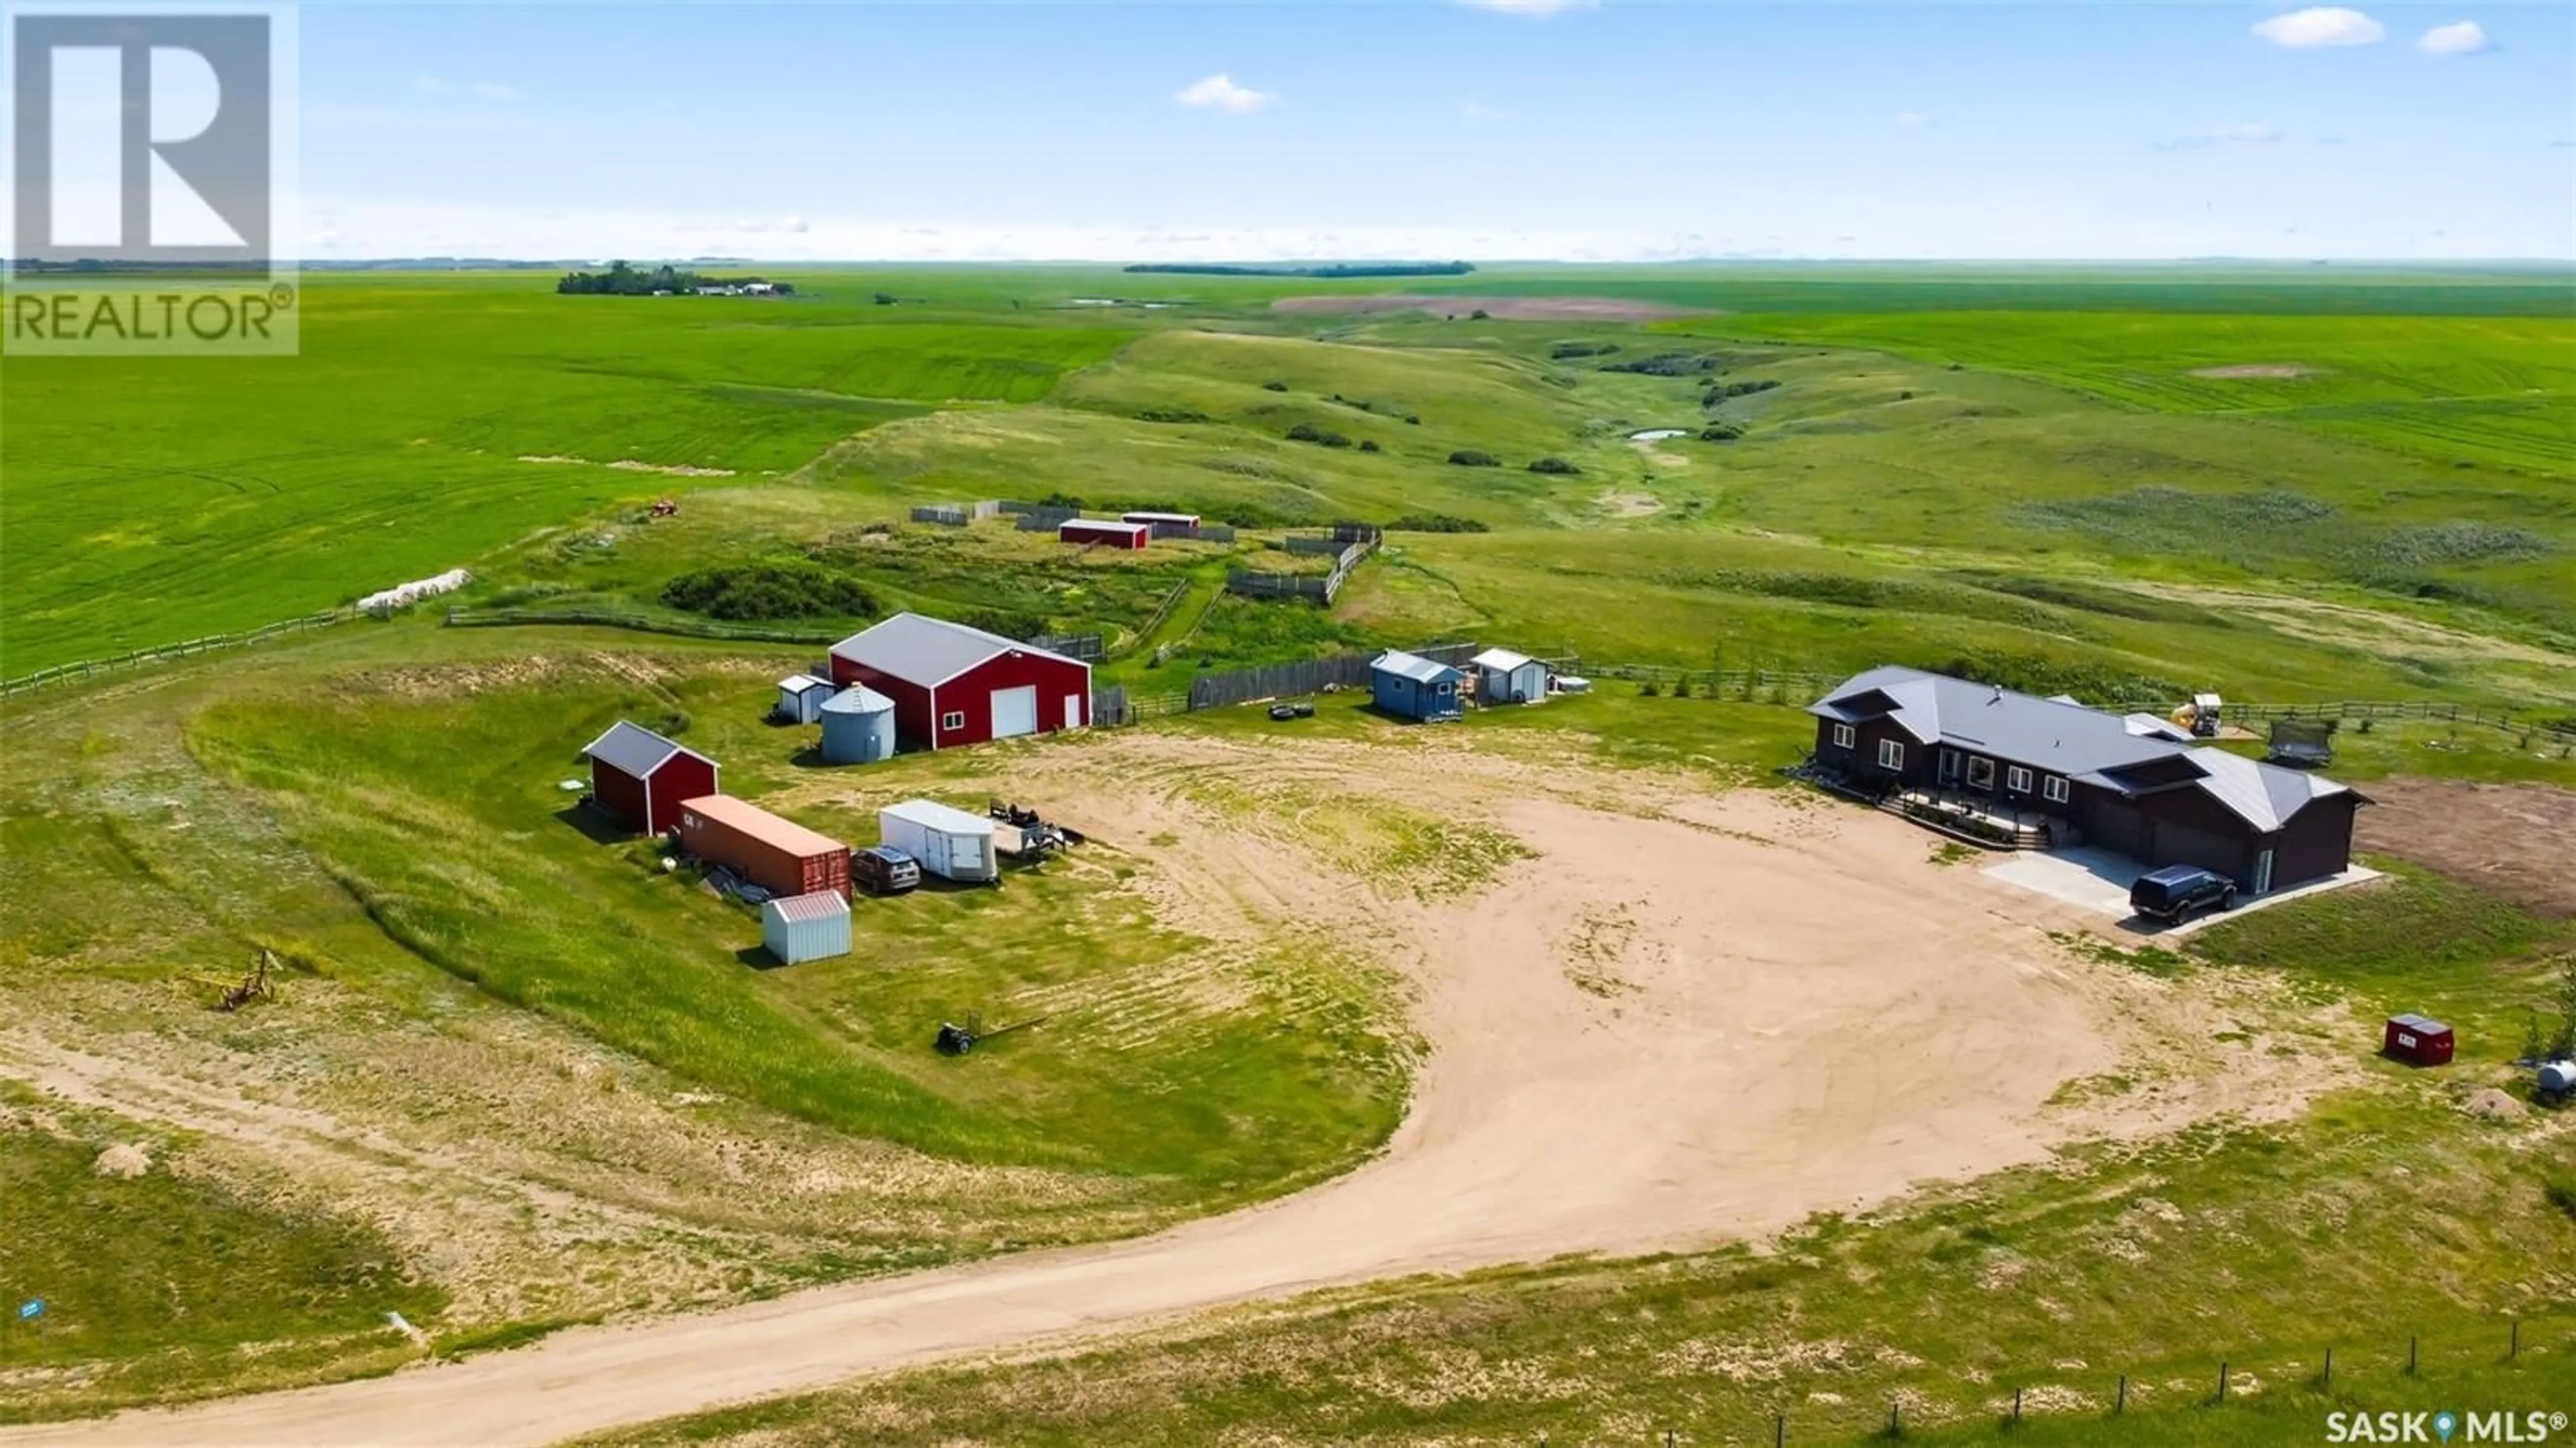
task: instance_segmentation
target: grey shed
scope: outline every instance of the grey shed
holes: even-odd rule
[[[821,747],[825,761],[838,764],[864,764],[885,760],[895,752],[895,701],[862,685],[850,685],[820,705]]]

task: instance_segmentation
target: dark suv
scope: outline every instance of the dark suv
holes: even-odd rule
[[[855,850],[852,855],[852,874],[859,887],[871,895],[890,895],[910,891],[920,884],[921,874],[918,862],[904,852],[885,845]]]
[[[2232,908],[2237,888],[2232,880],[2202,867],[2179,865],[2160,868],[2140,877],[2133,885],[2129,902],[2137,914],[2177,924],[2190,912],[2209,909],[2224,910]]]

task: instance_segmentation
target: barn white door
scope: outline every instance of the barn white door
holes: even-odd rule
[[[994,690],[991,697],[992,737],[997,739],[1034,734],[1038,729],[1037,692],[1035,686],[1023,686],[1018,688]]]
[[[1069,730],[1083,728],[1082,700],[1079,695],[1065,695],[1063,702],[1064,714],[1063,727]]]

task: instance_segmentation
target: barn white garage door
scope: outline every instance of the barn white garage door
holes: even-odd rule
[[[996,690],[991,695],[993,737],[997,739],[1034,734],[1038,727],[1036,686],[1024,686],[1019,688]]]

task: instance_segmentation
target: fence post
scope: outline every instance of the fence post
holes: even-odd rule
[[[2418,1336],[2410,1335],[2409,1359],[2406,1371],[2409,1376],[2413,1376],[2417,1374],[2419,1360],[2418,1352],[2419,1344]]]
[[[1775,1433],[1774,1442],[1775,1448],[1782,1448],[1785,1443],[1785,1413],[1775,1414]]]
[[[1899,1402],[1891,1399],[1887,1435],[1892,1439],[1902,1437],[1902,1428]]]
[[[2021,1421],[2022,1415],[2023,1387],[2017,1386],[2015,1390],[2011,1419],[2011,1423],[2017,1426]]]
[[[2519,1321],[2517,1317],[2510,1322],[2510,1333],[2508,1357],[2508,1362],[2518,1358],[2519,1338]]]
[[[2331,1346],[2325,1350],[2324,1363],[2321,1382],[2321,1388],[2330,1389],[2332,1381],[2334,1350]]]
[[[2222,1360],[2218,1380],[2217,1402],[2223,1405],[2226,1401],[2228,1389],[2229,1375],[2229,1365],[2226,1360]]]

